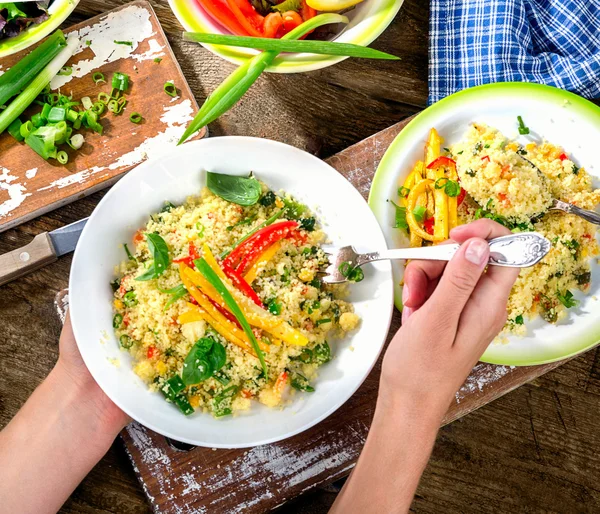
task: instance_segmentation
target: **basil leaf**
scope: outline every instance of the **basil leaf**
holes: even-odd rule
[[[327,341],[325,341],[314,348],[314,352],[315,360],[318,365],[321,365],[331,360],[331,349]]]
[[[202,355],[207,355],[212,350],[213,346],[216,342],[212,337],[205,337],[198,340],[195,344],[195,346]]]
[[[205,353],[198,345],[194,345],[188,354],[184,362],[182,375],[182,379],[185,385],[192,385],[197,384],[209,378],[214,373],[211,365],[207,358]]]
[[[393,228],[408,229],[408,224],[406,218],[406,208],[398,205],[394,202],[390,200],[390,201],[395,208],[395,223]]]
[[[166,270],[170,263],[169,250],[167,245],[163,238],[159,235],[154,233],[145,233],[149,250],[152,255],[153,263],[151,267],[143,274],[135,279],[138,281],[145,281],[156,278],[162,274]]]
[[[214,342],[211,352],[208,355],[208,359],[211,364],[213,368],[213,374],[220,370],[224,366],[226,362],[226,352],[224,346],[218,342]]]
[[[207,187],[211,192],[229,202],[244,206],[248,206],[253,205],[258,202],[262,192],[261,186],[257,179],[250,177],[245,177],[207,172]]]
[[[310,384],[307,378],[302,375],[298,373],[293,373],[291,378],[290,385],[295,389],[306,392],[314,392],[315,390]]]

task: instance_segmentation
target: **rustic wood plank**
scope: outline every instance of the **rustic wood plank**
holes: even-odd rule
[[[107,111],[100,120],[104,130],[102,135],[89,130],[82,130],[86,141],[80,151],[71,151],[66,145],[60,148],[68,151],[70,161],[64,166],[53,160],[44,160],[23,143],[19,143],[7,133],[0,135],[1,183],[12,188],[20,187],[20,192],[11,192],[8,187],[0,187],[0,209],[3,203],[20,199],[20,203],[0,215],[0,232],[110,185],[132,168],[147,158],[147,153],[156,153],[176,144],[177,138],[182,134],[186,124],[197,111],[197,104],[149,2],[137,0],[110,12],[92,18],[67,29],[66,33],[78,30],[90,38],[92,44],[73,56],[66,64],[73,65],[84,60],[92,60],[102,46],[101,41],[95,41],[85,30],[95,25],[101,26],[107,16],[111,16],[110,25],[115,28],[139,19],[131,16],[135,10],[140,18],[142,12],[149,22],[147,35],[129,57],[106,63],[80,78],[74,77],[61,88],[78,99],[88,95],[94,102],[99,92],[110,93],[113,73],[118,71],[129,75],[131,85],[125,95],[127,102],[123,114],[116,116]],[[3,59],[0,63],[5,70],[28,54],[29,49]],[[172,98],[163,92],[163,83],[173,79],[179,94],[177,98]],[[109,82],[96,86],[91,79],[92,72],[102,72]],[[129,115],[136,111],[143,114],[142,122],[136,125],[129,120]],[[28,116],[40,110],[38,105],[25,111]],[[162,59],[159,65],[153,61],[157,55]],[[206,131],[201,131],[195,138],[202,138]]]

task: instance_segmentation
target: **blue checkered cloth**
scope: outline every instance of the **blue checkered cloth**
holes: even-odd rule
[[[429,70],[429,104],[433,103],[457,91],[473,86],[494,82],[514,81],[543,83],[575,92],[586,98],[600,98],[600,0],[431,0]]]

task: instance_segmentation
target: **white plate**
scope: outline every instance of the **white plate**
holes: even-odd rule
[[[478,121],[500,129],[507,137],[520,139],[524,143],[545,139],[564,148],[566,152],[579,166],[583,166],[594,179],[594,187],[599,187],[600,169],[598,146],[600,139],[600,108],[578,96],[556,88],[528,83],[500,83],[468,89],[453,95],[435,104],[418,115],[399,135],[388,149],[377,170],[369,197],[369,203],[383,229],[389,247],[408,247],[408,239],[401,231],[393,228],[395,210],[387,200],[397,198],[397,189],[404,181],[416,161],[423,158],[423,148],[430,129],[434,126],[445,140],[444,146],[451,146],[463,137],[471,123]],[[600,297],[600,271],[595,258],[592,262],[592,284],[589,294],[575,293],[581,302],[578,308],[570,309],[567,318],[554,326],[538,319],[528,324],[528,337],[510,337],[508,344],[491,344],[481,359],[485,362],[509,365],[534,365],[560,360],[589,349],[600,341],[600,301],[594,298]],[[402,309],[400,282],[403,276],[404,265],[396,261],[393,265],[396,306]],[[518,136],[517,115],[521,115],[531,131],[530,136]]]
[[[357,390],[373,367],[383,346],[393,311],[393,290],[390,264],[382,263],[366,268],[364,281],[351,287],[350,298],[362,320],[361,328],[345,340],[332,343],[334,359],[320,369],[313,394],[297,394],[292,404],[284,410],[270,409],[256,403],[251,410],[234,417],[215,419],[209,414],[197,413],[187,418],[157,393],[151,393],[132,370],[129,354],[120,350],[112,328],[111,283],[114,267],[125,257],[121,244],[131,240],[136,230],[147,222],[150,214],[158,211],[166,200],[180,204],[188,196],[198,194],[205,183],[205,170],[234,174],[246,174],[251,170],[274,190],[284,189],[315,210],[334,244],[353,244],[361,250],[385,248],[385,240],[375,218],[364,200],[351,184],[331,167],[310,154],[280,143],[247,137],[221,137],[188,143],[160,158],[140,165],[117,183],[100,202],[84,229],[75,252],[70,278],[71,317],[78,345],[85,362],[96,381],[111,399],[131,417],[155,431],[174,439],[196,445],[219,448],[248,447],[278,441],[306,430],[335,411]]]

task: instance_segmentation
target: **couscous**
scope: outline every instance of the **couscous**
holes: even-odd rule
[[[590,175],[573,162],[565,150],[548,142],[531,142],[523,146],[494,129],[482,124],[473,124],[460,142],[450,148],[442,148],[442,139],[433,128],[425,150],[425,162],[418,162],[406,181],[399,189],[396,207],[396,227],[408,230],[412,246],[436,244],[445,240],[453,227],[484,217],[497,221],[514,231],[537,231],[552,242],[552,248],[543,260],[533,267],[522,270],[512,290],[508,304],[508,317],[504,333],[526,334],[525,321],[541,315],[544,320],[554,323],[566,316],[567,310],[579,304],[572,294],[574,290],[588,291],[591,279],[590,259],[599,253],[596,237],[596,226],[574,215],[548,210],[553,197],[586,209],[594,209],[600,201],[600,190],[593,190]]]
[[[207,186],[198,197],[190,197],[179,207],[168,203],[161,211],[151,216],[146,226],[134,235],[132,251],[124,244],[128,258],[116,269],[118,278],[114,282],[114,327],[121,346],[133,356],[134,372],[156,391],[160,391],[187,415],[199,409],[219,417],[250,408],[253,399],[270,407],[283,406],[289,388],[313,393],[317,368],[332,359],[330,341],[358,328],[360,321],[351,304],[342,299],[346,293],[344,285],[323,285],[316,274],[328,261],[320,245],[327,239],[318,222],[306,207],[282,192],[276,193],[253,177],[244,178],[208,173]]]

